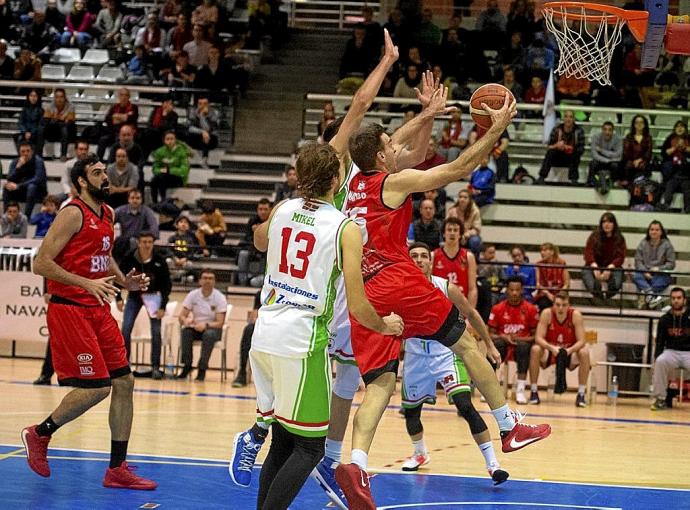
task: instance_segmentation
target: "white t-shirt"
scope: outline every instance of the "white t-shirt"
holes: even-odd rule
[[[192,312],[195,322],[200,323],[214,322],[216,319],[216,313],[226,313],[227,302],[225,296],[215,288],[209,296],[204,296],[201,287],[190,292],[185,298],[183,302],[184,307]]]

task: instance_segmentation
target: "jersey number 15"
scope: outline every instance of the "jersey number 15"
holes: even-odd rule
[[[284,227],[281,232],[282,238],[281,255],[279,269],[280,273],[288,274],[297,279],[304,279],[308,270],[309,262],[309,257],[313,252],[316,240],[315,236],[311,232],[302,231],[298,232],[293,241],[300,246],[295,254],[295,258],[302,263],[298,266],[288,262],[287,251],[292,238],[293,229],[289,227]]]

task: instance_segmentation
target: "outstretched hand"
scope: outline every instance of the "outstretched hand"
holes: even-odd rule
[[[423,108],[427,108],[431,100],[432,96],[439,86],[439,81],[434,79],[433,73],[428,70],[422,74],[421,85],[422,86],[421,90],[416,87],[414,89],[418,99]]]
[[[125,277],[125,288],[130,291],[140,291],[144,292],[148,289],[150,282],[150,278],[144,273],[135,274],[135,270],[131,269]]]
[[[517,112],[516,100],[506,93],[503,106],[499,109],[492,109],[484,103],[481,104],[482,109],[488,113],[492,121],[492,127],[495,126],[502,131],[506,129],[511,123]]]
[[[391,64],[398,60],[399,56],[399,51],[397,46],[393,42],[387,29],[384,29],[384,54],[383,58],[388,60],[389,64]]]
[[[435,116],[446,115],[458,109],[454,106],[446,107],[448,97],[449,89],[443,85],[439,85],[432,95],[427,108]]]

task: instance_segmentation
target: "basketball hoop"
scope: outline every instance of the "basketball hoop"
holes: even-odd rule
[[[645,38],[649,13],[645,11],[630,11],[607,5],[581,2],[550,2],[544,4],[542,11],[547,29],[555,36],[561,54],[555,73],[598,82],[603,85],[611,85],[609,70],[614,49],[621,42],[622,36],[621,32],[623,25],[627,24],[634,37],[641,43]]]

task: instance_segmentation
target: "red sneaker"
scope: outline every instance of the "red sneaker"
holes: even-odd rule
[[[36,430],[36,425],[23,429],[21,433],[22,441],[25,447],[27,459],[29,466],[34,472],[43,477],[49,477],[51,473],[47,458],[47,450],[51,437],[49,436],[39,436]]]
[[[123,461],[119,467],[115,468],[107,468],[103,482],[103,486],[109,488],[121,488],[141,490],[154,490],[159,485],[155,482],[139,476],[133,473],[134,467],[128,466],[127,462]]]
[[[513,411],[518,421],[514,427],[506,436],[502,438],[502,449],[503,453],[507,453],[519,450],[533,443],[543,439],[549,436],[551,432],[551,428],[549,424],[532,425],[520,423],[523,417],[523,415],[516,411]]]
[[[335,477],[338,484],[344,493],[350,508],[358,510],[377,510],[371,493],[368,473],[355,464],[339,464],[335,471]]]

